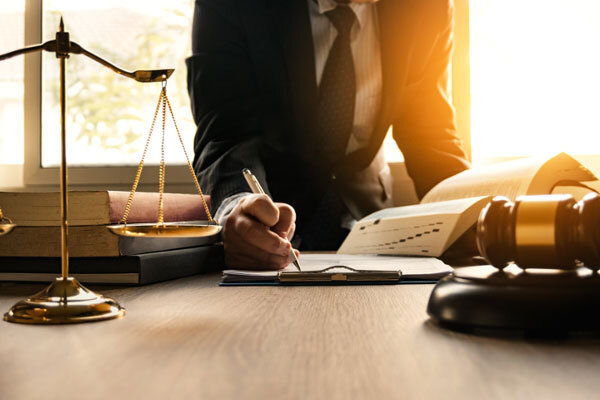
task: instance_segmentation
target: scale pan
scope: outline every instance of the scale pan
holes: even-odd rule
[[[205,223],[207,222],[195,222],[191,223],[174,223],[158,224],[154,223],[124,224],[110,225],[106,227],[115,235],[129,237],[151,237],[160,238],[191,237],[205,237],[212,242],[219,241],[218,236],[222,228],[220,225]]]
[[[15,228],[16,224],[6,223],[0,223],[0,236],[4,235],[9,233]]]

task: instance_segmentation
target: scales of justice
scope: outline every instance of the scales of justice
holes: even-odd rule
[[[162,87],[141,160],[139,164],[120,224],[108,226],[109,230],[116,235],[136,237],[208,237],[217,235],[222,228],[212,218],[205,199],[184,146],[166,91],[166,82],[175,69],[141,70],[130,72],[123,70],[83,48],[75,42],[70,41],[69,33],[64,31],[64,24],[61,17],[59,28],[55,39],[0,55],[0,61],[19,55],[35,52],[46,51],[55,53],[60,66],[61,155],[60,174],[61,220],[61,276],[42,291],[29,298],[16,303],[4,316],[4,320],[11,322],[35,324],[59,324],[97,321],[123,317],[126,311],[114,300],[95,293],[82,285],[74,278],[69,276],[68,233],[68,184],[66,142],[66,90],[65,77],[66,61],[70,54],[82,54],[121,75],[143,83],[162,82]],[[165,223],[163,219],[163,198],[165,178],[164,143],[166,116],[167,108],[171,117],[185,156],[195,186],[202,200],[209,221],[204,222],[180,224],[174,223]],[[127,225],[127,219],[141,175],[145,158],[158,114],[162,109],[162,133],[161,160],[159,168],[159,192],[157,223],[133,224]],[[0,236],[10,233],[16,225],[0,210]]]

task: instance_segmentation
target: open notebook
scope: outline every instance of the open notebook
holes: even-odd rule
[[[299,261],[302,267],[302,272],[297,271],[293,264],[279,271],[224,270],[221,285],[260,284],[344,284],[433,282],[452,272],[452,268],[438,259],[427,257],[411,257],[371,255],[315,254],[301,254]]]

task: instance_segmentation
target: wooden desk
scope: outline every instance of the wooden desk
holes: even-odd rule
[[[34,326],[0,323],[0,399],[181,399],[185,398],[314,399],[429,399],[598,398],[600,391],[600,340],[531,341],[473,336],[445,331],[429,323],[425,308],[432,285],[325,287],[217,287],[219,277],[215,274],[184,279],[138,288],[98,289],[103,293],[114,297],[127,308],[127,316],[121,320],[69,326]],[[40,289],[44,285],[0,284],[0,309],[4,312],[15,302]]]

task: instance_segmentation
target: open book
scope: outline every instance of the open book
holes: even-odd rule
[[[514,200],[520,195],[528,195],[558,193],[568,193],[578,197],[590,191],[596,191],[600,187],[597,177],[574,158],[563,152],[551,158],[531,157],[467,170],[441,182],[429,191],[418,205],[391,208],[382,210],[369,215],[357,222],[338,251],[341,254],[378,254],[417,255],[439,257],[466,231],[476,222],[480,212],[494,195],[502,195]]]

